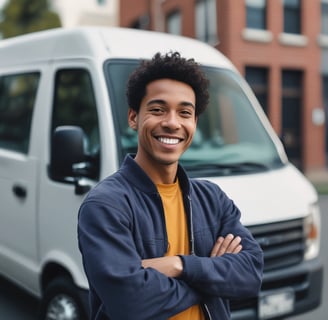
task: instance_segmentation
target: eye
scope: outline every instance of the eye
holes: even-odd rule
[[[153,106],[148,110],[153,114],[158,115],[163,113],[164,112],[162,108],[159,106]]]
[[[188,108],[189,109],[184,109],[180,111],[181,116],[185,118],[189,118],[194,116],[194,111]]]
[[[148,110],[151,114],[156,115],[161,115],[165,112],[163,107],[161,106],[156,104],[155,106],[155,104],[148,107],[150,108]]]

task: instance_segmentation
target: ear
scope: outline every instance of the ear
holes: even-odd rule
[[[137,123],[137,117],[138,115],[136,111],[131,108],[129,108],[128,111],[128,123],[130,127],[131,128],[136,131],[137,131],[138,128]]]

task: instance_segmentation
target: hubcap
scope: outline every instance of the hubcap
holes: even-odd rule
[[[54,297],[50,302],[48,307],[46,316],[46,320],[78,320],[79,316],[78,311],[78,307],[75,301],[71,297],[67,295],[62,294]]]

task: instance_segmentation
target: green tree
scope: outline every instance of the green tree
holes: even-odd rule
[[[7,38],[37,31],[59,27],[62,26],[58,14],[50,10],[48,0],[9,0],[3,9],[2,16],[2,20],[0,23],[0,32],[3,38]]]

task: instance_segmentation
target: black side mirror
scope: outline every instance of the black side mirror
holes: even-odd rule
[[[84,134],[82,129],[78,127],[72,126],[61,126],[56,128],[54,132],[52,137],[51,152],[51,160],[50,165],[52,176],[55,178],[74,177],[73,166],[74,164],[84,162],[84,147],[83,149]]]
[[[85,138],[83,130],[79,127],[75,126],[60,126],[55,129],[52,137],[50,163],[50,174],[51,178],[57,181],[62,181],[74,183],[76,187],[75,192],[77,194],[82,194],[86,192],[91,188],[87,184],[86,186],[79,183],[80,173],[79,167],[84,163],[86,158],[84,150],[84,138]]]

